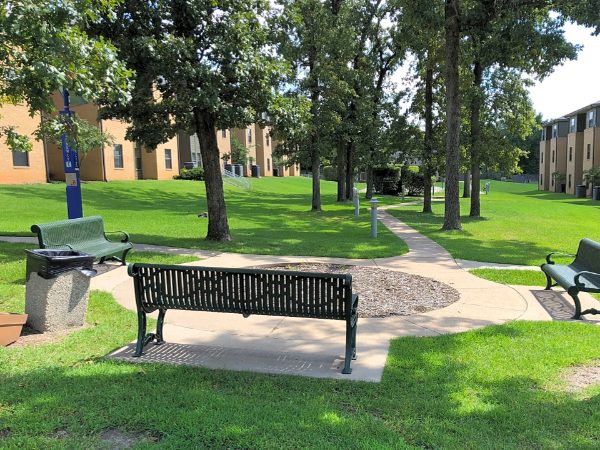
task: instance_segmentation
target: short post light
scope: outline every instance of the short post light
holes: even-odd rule
[[[370,201],[371,205],[371,234],[373,238],[377,238],[377,209],[378,199],[373,197]]]
[[[357,188],[355,186],[353,189],[353,202],[355,210],[355,218],[358,219],[359,217],[359,192]]]

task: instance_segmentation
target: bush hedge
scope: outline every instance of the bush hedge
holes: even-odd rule
[[[398,189],[399,169],[394,167],[379,167],[377,168],[373,168],[373,189],[375,193],[386,195],[398,195]]]
[[[180,175],[175,175],[172,179],[181,180],[185,180],[204,181],[204,172],[203,168],[195,168],[191,169],[181,169]]]

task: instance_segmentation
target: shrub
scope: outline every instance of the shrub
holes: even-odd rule
[[[373,168],[373,189],[375,193],[386,195],[398,195],[398,187],[399,169],[392,167],[380,167],[378,168]]]
[[[400,179],[398,183],[398,190],[401,190],[403,185],[407,191],[407,195],[412,196],[418,196],[424,194],[424,173],[410,169],[409,169],[407,170],[402,170],[402,174]]]
[[[181,169],[180,175],[175,175],[173,178],[177,180],[185,180],[204,181],[204,172],[203,168],[195,168],[191,169]]]
[[[323,178],[327,181],[338,181],[337,178],[337,167],[329,166],[324,166],[322,170]]]

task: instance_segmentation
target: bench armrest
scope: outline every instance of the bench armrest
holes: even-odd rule
[[[110,240],[106,235],[108,233],[121,233],[124,235],[124,239],[121,240],[122,243],[126,243],[129,242],[130,238],[129,234],[127,232],[121,231],[105,231],[105,237],[109,242]]]
[[[548,264],[556,264],[549,258],[553,255],[559,255],[572,257],[576,257],[576,255],[568,254],[560,252],[552,252],[546,256],[546,260]]]
[[[574,282],[577,287],[585,287],[585,283],[580,282],[579,280],[581,276],[590,275],[597,276],[599,280],[600,278],[600,274],[594,272],[588,271],[582,271],[578,273],[577,273],[574,278]]]

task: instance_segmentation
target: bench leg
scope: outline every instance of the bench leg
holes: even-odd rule
[[[546,275],[547,279],[547,285],[545,289],[546,290],[551,290],[552,284],[552,279],[548,274],[544,273]]]
[[[155,344],[157,345],[161,345],[165,342],[163,338],[163,329],[164,319],[166,312],[166,310],[159,310],[159,314],[157,323],[156,340]]]
[[[142,310],[138,310],[138,337],[136,347],[136,351],[134,357],[142,357],[144,347],[152,341],[155,337],[155,333],[150,333],[146,334],[147,322],[146,317],[146,313]]]
[[[99,264],[103,264],[105,262],[106,258],[107,257],[101,257],[99,261]]]
[[[574,301],[576,310],[574,316],[573,315],[572,319],[581,319],[582,312],[581,311],[581,304],[577,294],[570,294]]]
[[[121,262],[122,260],[122,265],[126,265],[126,261],[127,253],[131,250],[129,249],[128,249],[124,251],[122,255]]]
[[[342,371],[343,374],[351,374],[352,370],[350,366],[351,364],[351,360],[356,358],[355,339],[356,341],[356,321],[353,327],[351,320],[347,320],[346,335],[346,340],[345,363],[344,368]]]

